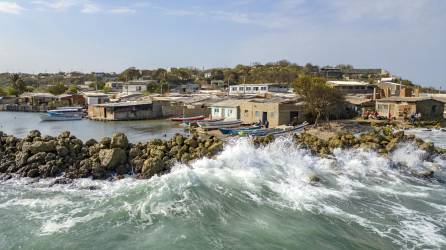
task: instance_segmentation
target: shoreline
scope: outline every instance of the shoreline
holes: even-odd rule
[[[125,174],[139,178],[148,179],[155,175],[167,174],[176,163],[188,164],[192,161],[205,157],[213,157],[224,149],[225,139],[210,134],[192,134],[188,136],[177,134],[171,139],[153,139],[145,142],[129,143],[126,135],[118,132],[111,137],[105,137],[98,141],[91,139],[84,142],[66,131],[55,137],[42,135],[39,131],[33,130],[25,138],[19,138],[0,132],[0,179],[8,179],[13,177],[48,178],[61,178],[61,183],[80,178],[107,179],[111,180],[124,178]],[[426,151],[430,158],[434,155],[446,155],[446,149],[435,147],[434,143],[425,141],[412,135],[406,135],[403,130],[394,130],[392,126],[375,127],[354,121],[331,122],[329,126],[321,126],[317,128],[311,128],[293,136],[293,140],[299,147],[310,150],[314,154],[321,157],[329,157],[336,148],[347,149],[356,149],[373,150],[382,155],[390,154],[401,142],[409,142]],[[257,147],[264,146],[276,140],[271,136],[264,137],[251,137],[251,143]],[[422,176],[433,176],[433,172],[415,174]]]

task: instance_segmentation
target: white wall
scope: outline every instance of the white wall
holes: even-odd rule
[[[216,119],[223,118],[226,120],[236,120],[239,118],[238,109],[239,108],[233,107],[212,107],[211,109],[211,113],[212,119]]]

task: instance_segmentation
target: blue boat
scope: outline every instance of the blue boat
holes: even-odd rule
[[[228,135],[238,135],[241,131],[252,130],[260,129],[262,127],[259,125],[255,125],[255,126],[240,128],[222,128],[218,129],[223,133],[221,134]]]
[[[243,136],[264,136],[273,135],[273,136],[286,134],[287,133],[293,133],[303,129],[309,124],[306,121],[300,125],[293,127],[285,129],[277,128],[269,128],[257,129],[249,130],[239,131],[238,135]]]

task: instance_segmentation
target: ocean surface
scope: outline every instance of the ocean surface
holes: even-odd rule
[[[428,159],[426,153],[411,144],[402,144],[387,158],[376,153],[359,150],[337,150],[331,159],[316,157],[292,143],[290,138],[282,138],[265,147],[255,148],[244,138],[229,142],[222,153],[213,159],[201,159],[188,166],[178,164],[171,173],[148,180],[137,180],[131,177],[113,182],[82,179],[68,185],[51,185],[52,179],[36,181],[29,179],[16,179],[0,182],[0,249],[446,249],[446,183],[446,157]],[[446,132],[414,130],[410,131],[446,147]],[[409,172],[425,170],[435,168],[435,179],[430,180],[415,178]],[[323,180],[319,183],[309,183],[309,177],[315,175]]]

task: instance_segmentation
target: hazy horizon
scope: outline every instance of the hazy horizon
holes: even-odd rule
[[[2,37],[0,41],[0,72],[25,72],[30,73],[68,71],[97,72],[120,72],[131,66],[143,69],[178,67],[195,67],[199,68],[232,67],[238,64],[265,63],[285,59],[300,65],[310,63],[322,66],[342,64],[350,64],[357,68],[383,68],[394,74],[422,85],[446,88],[446,48],[446,35],[442,31],[446,30],[446,2],[440,0],[394,1],[330,0],[279,0],[275,1],[259,0],[239,0],[217,1],[189,0],[185,1],[59,0],[11,1],[0,1],[0,23],[2,27]]]

